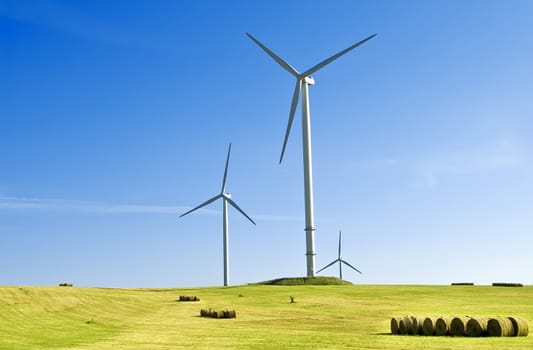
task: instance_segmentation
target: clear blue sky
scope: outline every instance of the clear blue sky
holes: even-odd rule
[[[299,108],[282,165],[278,164],[294,83],[294,79],[244,35],[248,31],[301,71],[375,32],[378,36],[315,74],[316,86],[310,87],[315,199],[317,264],[320,268],[336,258],[338,229],[343,231],[343,257],[365,273],[361,276],[345,269],[344,278],[356,283],[417,283],[445,284],[462,281],[484,284],[499,281],[533,283],[533,40],[532,1],[12,1],[0,0],[0,285],[55,285],[63,281],[85,286],[145,287],[222,285],[222,221],[221,202],[178,220],[178,215],[219,192],[228,143],[233,145],[227,188],[236,202],[258,223],[255,227],[234,210],[230,210],[230,283],[239,284],[306,274],[300,113]],[[337,275],[336,267],[322,274]]]

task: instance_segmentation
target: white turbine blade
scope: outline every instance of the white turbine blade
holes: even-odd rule
[[[223,180],[222,186],[221,193],[224,193],[226,184],[227,174],[229,161],[230,157],[231,147],[231,142],[229,145],[228,151],[225,168]]]
[[[339,229],[339,241],[338,254],[338,258],[341,259],[341,232]]]
[[[341,259],[340,261],[348,266],[359,273],[362,274],[362,272],[357,269],[347,262]]]
[[[279,162],[281,164],[283,158],[287,143],[290,132],[294,118],[295,113],[298,103],[299,95],[301,87],[301,83],[302,83],[301,79],[297,79],[296,85],[295,88],[293,95],[289,117],[287,126],[281,154]]]
[[[255,225],[257,224],[240,208],[232,199],[231,199],[226,196],[223,197],[236,209],[243,215],[251,222]]]
[[[335,260],[329,264],[317,271],[317,273],[318,273],[324,270],[333,265],[339,261],[339,259],[337,259]]]
[[[213,202],[222,196],[220,193],[219,195],[215,196],[201,204],[186,212],[180,215],[180,217],[182,217],[190,213],[207,205]]]
[[[327,65],[348,52],[361,45],[367,41],[375,37],[378,34],[374,34],[370,36],[349,47],[346,49],[336,54],[316,65],[302,74],[302,76],[308,76],[312,74]]]
[[[293,67],[274,53],[250,34],[246,32],[246,35],[260,47],[270,56],[281,66],[291,74],[298,78],[299,76],[299,72]]]

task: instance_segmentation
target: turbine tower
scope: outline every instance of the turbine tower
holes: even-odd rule
[[[339,239],[338,254],[338,258],[318,271],[319,272],[320,272],[331,266],[337,262],[339,263],[339,277],[342,281],[342,265],[343,263],[359,273],[362,274],[362,272],[358,270],[358,269],[354,267],[346,261],[342,259],[341,254],[341,232],[339,229]]]
[[[228,234],[228,203],[236,209],[243,215],[251,222],[255,225],[255,222],[234,202],[231,198],[231,194],[225,192],[227,175],[230,156],[231,148],[231,142],[229,145],[224,173],[221,191],[220,193],[201,204],[190,210],[180,215],[182,217],[215,201],[222,197],[223,203],[223,247],[224,269],[224,286],[228,286],[229,280],[229,257]]]
[[[306,249],[307,271],[307,276],[311,277],[315,276],[315,247],[314,230],[315,232],[314,219],[313,190],[312,169],[311,134],[308,85],[314,85],[314,80],[311,75],[353,49],[374,38],[378,34],[374,34],[339,52],[302,73],[300,73],[293,67],[274,53],[250,34],[246,33],[248,37],[262,49],[282,67],[296,78],[296,84],[292,98],[288,122],[279,162],[281,163],[283,158],[299,97],[301,91],[302,98],[302,130],[303,152],[304,186],[305,214]]]

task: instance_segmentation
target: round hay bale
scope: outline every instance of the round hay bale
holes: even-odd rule
[[[400,320],[400,318],[393,317],[392,319],[391,317],[391,323],[390,321],[391,329],[391,334],[396,335],[400,334],[399,324]]]
[[[201,309],[200,314],[201,317],[208,317],[209,313],[209,311],[205,309]]]
[[[222,310],[218,310],[216,312],[215,310],[216,317],[214,318],[224,318],[224,311]]]
[[[513,325],[513,336],[528,336],[528,324],[526,320],[516,317],[508,317],[511,322]]]
[[[400,334],[413,334],[412,323],[411,317],[410,317],[407,316],[400,319],[399,327],[400,331]]]
[[[438,336],[444,336],[449,335],[449,331],[450,327],[451,319],[443,317],[438,317],[435,323],[435,335]]]
[[[411,318],[412,322],[412,325],[413,335],[422,335],[423,333],[423,328],[422,330],[424,318],[412,316]]]
[[[423,335],[428,336],[436,335],[435,334],[435,326],[437,318],[438,317],[426,317],[423,322],[422,328],[423,334]]]
[[[492,337],[513,336],[514,330],[513,324],[509,318],[498,317],[488,319],[487,328],[487,336]]]
[[[487,329],[488,319],[486,318],[470,318],[467,323],[466,326],[466,336],[471,337],[477,337],[486,336],[487,334]]]
[[[466,316],[464,317],[455,317],[451,320],[449,328],[449,334],[452,336],[465,336],[466,332],[466,325],[470,317]]]

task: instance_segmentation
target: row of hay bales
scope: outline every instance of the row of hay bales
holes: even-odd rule
[[[492,286],[505,287],[523,287],[523,284],[521,283],[498,282],[497,282],[492,283]],[[450,284],[453,286],[472,286],[475,284],[471,282],[454,282]]]
[[[223,318],[236,318],[236,311],[234,310],[219,310],[205,309],[201,309],[200,314],[201,317],[205,317],[216,318],[220,319]]]
[[[523,284],[521,283],[516,283],[500,282],[496,282],[491,284],[493,285],[491,286],[506,287],[523,287]]]
[[[200,314],[201,317],[205,317],[221,319],[236,318],[236,310],[221,310],[205,309],[201,309]],[[183,302],[196,302],[201,300],[198,296],[180,295],[178,301]]]
[[[516,317],[504,317],[476,318],[467,316],[461,317],[427,317],[406,316],[402,317],[396,317],[391,319],[391,334],[417,335],[434,336],[461,336],[476,337],[489,336],[493,337],[512,336],[528,336],[528,325],[526,320]]]

